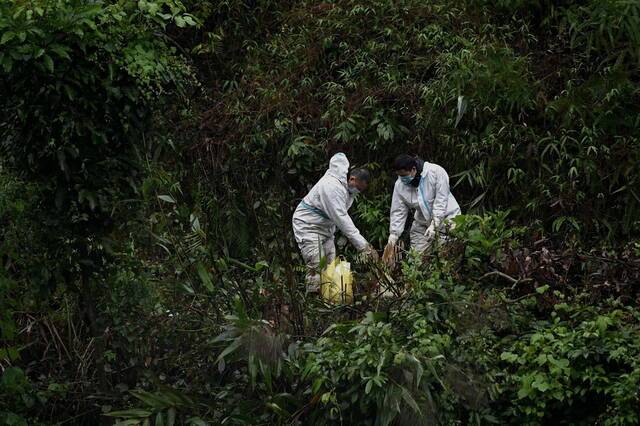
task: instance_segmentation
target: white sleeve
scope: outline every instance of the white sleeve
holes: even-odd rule
[[[433,205],[433,216],[436,221],[436,225],[439,225],[445,218],[447,214],[448,202],[449,196],[450,194],[449,177],[447,173],[443,171],[438,173],[434,188],[435,194]]]
[[[427,222],[426,224],[429,225],[433,219],[433,206],[431,201],[434,197],[436,189],[436,180],[432,173],[427,172],[420,181],[419,186],[419,206],[422,213]]]
[[[351,242],[358,251],[364,250],[369,244],[356,227],[347,212],[348,194],[346,189],[337,186],[329,185],[323,185],[319,190],[318,194],[321,205],[320,207],[334,223],[337,227]]]
[[[395,235],[398,237],[402,234],[407,219],[409,214],[409,206],[407,206],[401,198],[395,186],[394,188],[391,205],[390,216],[390,226],[389,231],[391,235]]]

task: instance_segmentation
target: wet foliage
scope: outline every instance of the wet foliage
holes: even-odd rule
[[[631,425],[640,423],[640,190],[640,3],[627,0],[304,1],[240,0],[208,1],[150,0],[142,1],[8,0],[0,3],[0,421],[12,425],[77,424],[166,425],[350,424],[377,425],[499,424],[590,424]],[[357,199],[350,213],[366,238],[380,251],[386,241],[393,180],[389,164],[398,153],[412,153],[444,167],[463,210],[449,241],[440,241],[422,256],[403,250],[396,268],[356,262],[353,248],[337,239],[339,253],[354,261],[356,297],[350,305],[331,305],[305,294],[304,267],[290,230],[292,211],[338,150],[373,173],[369,190]]]

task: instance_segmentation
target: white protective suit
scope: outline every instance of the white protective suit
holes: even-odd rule
[[[431,244],[434,235],[428,235],[427,230],[433,221],[436,231],[442,231],[443,222],[460,214],[461,210],[454,196],[450,191],[448,174],[441,166],[424,161],[419,187],[404,184],[399,177],[395,184],[392,200],[390,216],[390,239],[396,241],[403,232],[410,210],[415,210],[414,219],[410,232],[410,239],[411,247],[422,254]]]
[[[327,264],[334,260],[336,253],[334,238],[336,227],[348,238],[358,251],[364,251],[369,245],[354,224],[347,211],[352,205],[354,197],[348,190],[347,177],[350,163],[344,153],[339,153],[330,158],[329,169],[299,204],[294,213],[292,220],[294,235],[302,254],[303,258],[309,269],[307,276],[307,284],[310,291],[317,291],[320,281],[318,267],[322,257],[326,257]]]

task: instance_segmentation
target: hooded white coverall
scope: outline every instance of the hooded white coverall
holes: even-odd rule
[[[294,235],[306,264],[309,269],[307,275],[307,283],[309,291],[317,291],[320,283],[320,277],[318,269],[322,257],[326,257],[327,264],[335,259],[336,252],[334,238],[336,227],[348,238],[358,251],[363,251],[368,247],[368,243],[355,226],[347,211],[352,205],[354,197],[348,190],[347,177],[350,163],[344,153],[338,153],[331,158],[328,171],[323,176],[303,199],[295,210],[292,220]]]
[[[454,196],[450,191],[448,173],[440,166],[432,163],[424,162],[421,178],[418,187],[405,184],[398,178],[394,187],[390,215],[390,234],[397,240],[402,233],[410,210],[415,210],[414,219],[410,232],[410,243],[412,248],[420,253],[424,252],[431,244],[433,236],[427,235],[426,231],[434,220],[435,230],[440,231],[445,219],[449,219],[461,214],[461,210]]]

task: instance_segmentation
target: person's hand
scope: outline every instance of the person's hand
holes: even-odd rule
[[[370,245],[369,245],[366,250],[366,255],[369,261],[376,262],[379,260],[379,255],[377,251]]]
[[[379,256],[376,250],[370,245],[369,245],[361,251],[358,255],[358,261],[362,263],[373,262],[379,260]]]
[[[432,221],[430,225],[427,229],[425,233],[425,237],[429,240],[431,240],[435,237],[436,231],[436,229],[434,221]]]

